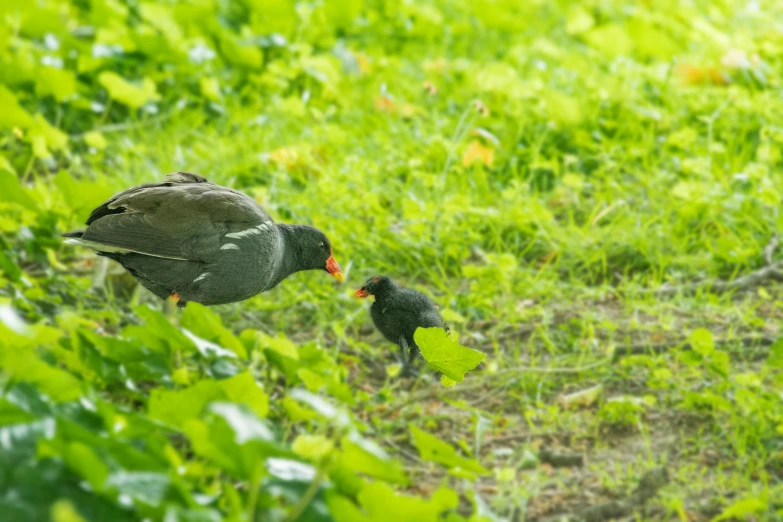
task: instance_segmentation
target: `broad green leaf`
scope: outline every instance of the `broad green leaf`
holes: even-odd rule
[[[219,425],[198,419],[188,419],[181,428],[188,438],[193,451],[196,455],[208,459],[219,468],[236,476],[251,477],[254,470],[254,463],[248,461],[248,457],[235,442],[235,436],[232,430],[223,423]],[[259,455],[251,458],[259,459]]]
[[[699,328],[692,331],[690,337],[690,342],[694,351],[704,356],[707,356],[714,352],[714,345],[712,333],[708,330],[703,328]]]
[[[327,19],[330,25],[339,28],[344,28],[349,26],[362,11],[364,4],[364,0],[334,0],[323,4]]]
[[[210,460],[215,465],[235,476],[250,479],[257,475],[259,468],[267,457],[287,454],[286,450],[278,444],[268,426],[246,407],[228,403],[213,403],[202,419],[189,419],[184,423],[183,430],[187,435],[195,453]]]
[[[424,431],[413,425],[409,425],[414,444],[419,451],[420,456],[423,460],[439,463],[451,469],[463,470],[480,475],[490,473],[480,463],[473,459],[467,458],[459,455],[451,445]]]
[[[32,348],[25,348],[21,346],[12,347],[0,345],[0,369],[8,376],[23,382],[31,383],[37,386],[40,391],[56,401],[68,401],[78,399],[81,395],[81,381],[68,372],[45,362],[38,356]],[[9,331],[0,323],[0,335]]]
[[[401,373],[402,369],[402,365],[398,363],[392,363],[394,364],[389,364],[385,366],[386,375],[391,379],[395,378]],[[446,379],[445,375],[442,379]]]
[[[307,407],[303,406],[296,400],[287,395],[282,401],[282,404],[289,418],[294,422],[310,421],[318,418],[319,414],[315,411]]]
[[[236,436],[235,440],[237,444],[243,444],[252,440],[258,440],[267,442],[274,440],[274,436],[270,429],[250,410],[245,407],[231,403],[216,402],[209,405],[209,411],[217,416],[221,417],[232,429]]]
[[[161,31],[170,44],[174,46],[179,45],[183,37],[182,32],[182,27],[178,25],[173,16],[172,9],[167,5],[149,2],[145,2],[140,5],[140,11],[142,18],[154,27]]]
[[[440,507],[443,511],[454,510],[459,506],[459,496],[456,491],[453,490],[442,484],[430,497],[430,502],[435,505]]]
[[[80,220],[93,209],[108,199],[117,191],[104,179],[92,180],[85,177],[78,177],[66,170],[60,170],[54,177],[52,181],[67,208],[71,210],[72,214],[78,215]]]
[[[349,384],[342,382],[338,373],[333,371],[329,376],[327,383],[326,391],[329,395],[342,402],[350,406],[354,405],[356,401],[354,394],[354,389]]]
[[[362,508],[359,513],[346,510],[347,520],[365,521],[357,516],[363,515],[373,522],[398,522],[402,521],[433,522],[439,521],[441,515],[457,506],[451,502],[455,497],[451,496],[447,499],[441,494],[429,501],[421,498],[396,493],[390,486],[379,481],[366,484],[359,493],[358,500]],[[343,507],[339,502],[329,506]],[[334,514],[339,520],[343,520],[341,516]]]
[[[623,26],[616,24],[609,24],[593,28],[584,35],[585,40],[593,47],[607,55],[612,56],[628,54],[633,48],[633,41]]]
[[[61,456],[69,467],[87,481],[94,490],[98,491],[102,491],[105,483],[109,474],[109,469],[90,447],[83,443],[78,441],[73,441],[67,445],[61,453]]]
[[[594,25],[595,21],[593,17],[585,8],[578,4],[575,4],[570,7],[568,11],[565,29],[568,34],[581,34],[591,29]]]
[[[227,61],[238,66],[250,69],[260,69],[264,62],[264,58],[263,54],[259,48],[251,45],[243,45],[240,40],[230,33],[222,33],[220,40],[220,47],[221,53]]]
[[[248,371],[227,379],[216,381],[226,393],[226,398],[230,401],[247,405],[255,414],[262,418],[266,416],[269,410],[269,400],[267,395],[261,387],[255,380],[250,372]]]
[[[12,261],[10,257],[0,250],[0,275],[13,282],[19,282],[23,274],[21,269],[17,264]],[[18,229],[18,223],[14,222],[11,225],[10,229],[14,230]],[[2,170],[0,170],[0,176],[2,176]]]
[[[247,405],[258,417],[265,417],[268,411],[268,397],[261,387],[257,384],[249,372],[244,372],[228,379],[221,380],[205,379],[190,387],[177,391],[158,388],[151,391],[149,400],[148,411],[150,417],[167,423],[174,426],[181,426],[189,419],[200,417],[206,406],[211,402],[228,401]]]
[[[98,77],[99,82],[108,92],[111,98],[133,109],[137,109],[149,102],[161,99],[157,92],[155,83],[150,78],[144,78],[140,87],[129,82],[114,72],[104,71]]]
[[[297,376],[301,379],[307,389],[312,392],[317,393],[323,388],[326,382],[326,378],[317,373],[305,368],[300,368],[297,372]]]
[[[6,201],[18,204],[30,209],[36,209],[37,205],[35,201],[30,195],[28,191],[22,187],[16,175],[5,169],[0,169],[0,201]]]
[[[196,351],[197,348],[193,341],[181,331],[170,323],[166,317],[159,311],[155,310],[148,306],[138,306],[133,309],[139,317],[144,320],[145,324],[144,328],[132,327],[126,327],[124,332],[127,337],[140,339],[145,342],[151,342],[159,347],[163,344],[166,345],[176,352],[180,351],[187,352]],[[151,337],[157,338],[159,342],[151,341]]]
[[[0,448],[0,467],[6,475],[13,479],[3,484],[0,477],[0,483],[5,499],[14,499],[10,502],[2,502],[0,509],[3,520],[12,521],[53,520],[67,522],[76,522],[73,518],[68,516],[73,513],[61,506],[57,510],[53,509],[54,504],[63,499],[68,499],[79,513],[91,522],[105,521],[120,522],[131,522],[139,519],[126,509],[118,507],[111,501],[77,486],[79,478],[71,473],[62,463],[54,459],[37,460],[33,455],[26,459],[22,453],[7,457],[8,453]],[[52,516],[63,517],[58,520]]]
[[[301,481],[310,482],[316,477],[316,469],[310,465],[299,461],[286,458],[269,458],[266,462],[266,467],[269,474],[284,481]]]
[[[562,93],[550,89],[547,96],[547,104],[549,117],[560,124],[567,125],[576,125],[581,121],[582,117],[579,100]]]
[[[715,350],[710,357],[708,365],[709,368],[724,377],[728,377],[730,369],[731,363],[728,352]]]
[[[298,455],[310,461],[318,462],[331,453],[334,448],[334,442],[330,439],[322,435],[315,435],[301,434],[292,442],[292,450]]]
[[[640,56],[654,58],[662,61],[671,59],[673,55],[680,51],[681,45],[675,40],[671,38],[663,31],[658,28],[652,23],[636,18],[627,27],[628,31],[632,36],[634,41],[636,53]]]
[[[297,23],[297,16],[295,5],[289,2],[281,2],[274,0],[252,0],[251,4],[254,11],[251,18],[251,28],[258,34],[271,34],[276,33],[287,37],[291,36]]]
[[[101,132],[93,131],[85,133],[84,138],[85,143],[91,147],[98,150],[104,150],[107,146],[107,142],[104,136]]]
[[[77,83],[75,74],[71,71],[57,68],[43,66],[36,73],[36,83],[35,87],[37,96],[46,96],[51,95],[59,102],[64,102],[76,92]]]
[[[151,506],[157,506],[161,504],[171,484],[170,478],[166,475],[160,473],[132,471],[120,471],[110,475],[106,483],[107,488],[116,488],[119,494],[126,495],[132,499]]]
[[[78,512],[72,503],[67,500],[59,500],[53,504],[51,510],[51,518],[52,522],[87,522]]]
[[[422,356],[432,368],[443,373],[447,377],[457,382],[463,382],[465,373],[473,369],[487,356],[483,353],[463,346],[453,341],[443,329],[436,327],[432,328],[418,328],[414,335],[414,339],[421,350]]]
[[[0,112],[0,128],[11,129],[15,127],[20,128],[29,128],[33,123],[33,119],[31,115],[20,106],[15,95],[3,85],[0,85],[0,105],[3,109]]]
[[[768,504],[759,498],[746,498],[735,502],[723,510],[721,514],[713,519],[713,522],[717,522],[723,520],[745,519],[751,515],[757,514],[768,510]]]
[[[441,384],[445,387],[450,387],[454,386],[458,383],[444,374],[441,378]]]
[[[7,399],[0,397],[0,427],[9,425],[29,423],[34,421],[36,417],[25,411],[7,400]]]
[[[132,363],[148,361],[152,357],[165,354],[156,354],[146,345],[134,340],[127,340],[117,337],[99,335],[93,331],[84,328],[80,328],[74,333],[93,346],[106,358],[121,363]]]
[[[203,96],[209,100],[214,101],[219,101],[221,97],[220,87],[219,83],[217,79],[213,77],[202,77],[199,81],[200,89]]]
[[[268,458],[265,463],[267,475],[261,482],[261,491],[268,491],[287,500],[292,503],[298,501],[307,495],[317,475],[316,468],[306,463],[288,458]],[[302,522],[339,522],[332,517],[323,501],[324,488],[319,488],[295,520]],[[267,520],[266,515],[262,520]]]
[[[30,449],[35,448],[36,444],[39,439],[47,439],[53,437],[56,429],[54,419],[48,418],[31,422],[21,423],[0,427],[0,436],[4,442],[4,448],[9,449],[18,449],[26,446]]]
[[[277,337],[273,337],[264,335],[261,341],[261,345],[265,347],[265,349],[274,351],[281,355],[295,360],[299,360],[299,351],[296,345],[286,337],[282,335],[278,335]]]
[[[69,466],[74,463],[73,469],[97,484],[103,482],[104,471],[91,469],[90,464],[100,459],[113,471],[120,469],[147,470],[160,472],[166,469],[161,453],[168,442],[164,436],[158,434],[159,427],[149,424],[145,432],[140,429],[130,428],[127,434],[139,437],[144,436],[145,442],[144,447],[140,448],[123,440],[108,436],[105,432],[97,431],[101,419],[94,413],[83,409],[68,412],[69,416],[74,416],[76,420],[70,420],[61,415],[57,420],[55,436],[44,441],[39,441],[38,456],[62,456]],[[63,408],[57,408],[59,412],[68,411]],[[96,457],[89,456],[87,449]],[[78,460],[85,456],[84,462]]]
[[[326,502],[329,508],[330,513],[340,522],[374,522],[376,521],[362,512],[361,508],[356,505],[353,501],[335,492],[330,491],[326,497]]]
[[[351,435],[344,437],[341,443],[342,452],[340,458],[342,464],[352,471],[398,484],[407,484],[408,480],[401,463],[393,459],[375,443],[362,437],[357,433],[352,433]]]
[[[339,425],[345,426],[350,424],[350,419],[348,415],[345,411],[334,406],[323,398],[308,391],[299,388],[288,391],[288,397],[303,403],[325,418],[334,421]]]
[[[50,124],[41,114],[36,114],[33,119],[33,123],[29,128],[29,133],[28,137],[32,141],[35,155],[41,158],[48,158],[51,154],[49,149],[56,150],[65,150],[69,140],[68,135]],[[40,148],[36,151],[36,146]]]
[[[3,170],[10,172],[15,175],[17,174],[16,170],[6,157],[2,155],[0,155],[0,171]]]
[[[327,352],[315,343],[311,342],[296,347],[297,355],[296,359],[284,354],[277,350],[264,349],[264,354],[271,364],[282,372],[289,383],[294,384],[300,381],[297,373],[300,368],[307,368],[315,371],[319,371],[323,369],[333,369],[335,365],[334,361]],[[281,349],[287,353],[289,349],[283,346],[288,343],[282,343],[276,347]],[[259,346],[264,347],[264,343],[260,341]]]
[[[229,350],[238,356],[243,359],[247,359],[247,352],[241,341],[229,330],[223,326],[222,319],[216,313],[205,306],[195,303],[189,303],[181,315],[180,322],[181,326],[201,338],[212,342],[223,348]]]

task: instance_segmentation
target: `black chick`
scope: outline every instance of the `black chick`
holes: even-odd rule
[[[448,334],[449,330],[438,311],[436,305],[425,295],[415,290],[401,287],[385,276],[376,276],[371,278],[356,292],[356,296],[364,298],[370,295],[375,296],[375,301],[371,307],[371,314],[374,324],[389,341],[398,344],[401,351],[403,366],[403,375],[413,374],[411,361],[420,355],[420,350],[414,339],[414,333],[418,327],[442,327]]]

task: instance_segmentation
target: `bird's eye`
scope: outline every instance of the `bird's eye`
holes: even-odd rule
[[[324,247],[325,245],[325,243],[324,242],[320,242],[318,246],[320,247]]]

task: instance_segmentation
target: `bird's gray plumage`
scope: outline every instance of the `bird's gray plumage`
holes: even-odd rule
[[[311,227],[278,224],[250,197],[238,191],[210,183],[204,178],[195,174],[179,172],[168,176],[163,182],[139,185],[118,194],[94,210],[88,219],[86,230],[65,235],[73,242],[90,248],[119,262],[148,289],[163,299],[176,292],[183,302],[194,301],[207,305],[239,301],[270,289],[293,272],[318,266],[299,266],[292,262],[292,231],[323,235]]]

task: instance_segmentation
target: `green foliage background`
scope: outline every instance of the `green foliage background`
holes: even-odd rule
[[[739,344],[713,342],[748,333],[776,336],[782,307],[774,284],[737,295],[649,291],[660,286],[736,277],[764,265],[764,247],[781,225],[783,127],[781,2],[541,2],[232,1],[0,0],[0,517],[4,520],[84,520],[477,521],[540,515],[541,492],[575,477],[535,465],[536,437],[599,440],[598,449],[622,448],[615,454],[596,454],[592,472],[564,495],[576,501],[595,482],[620,497],[647,468],[664,463],[682,485],[662,492],[657,508],[670,516],[773,516],[783,495],[781,344],[773,345],[769,359],[752,356]],[[337,287],[320,274],[300,273],[269,293],[244,303],[208,309],[191,304],[172,324],[117,266],[109,265],[106,290],[92,288],[96,258],[61,244],[59,233],[80,226],[92,208],[115,192],[178,170],[194,171],[252,194],[280,221],[310,223],[329,234],[349,284]],[[368,312],[350,291],[381,272],[432,295],[464,343],[489,353],[480,373],[443,393],[437,380],[423,379],[413,390],[384,375],[393,347],[367,332]],[[616,345],[691,335],[696,350],[630,357],[617,364],[603,364]],[[595,385],[602,392],[575,410],[557,397]],[[658,432],[677,433],[679,453],[657,451]],[[593,363],[591,371],[559,374],[556,368]],[[606,432],[641,443],[628,450]],[[720,465],[705,463],[705,453],[717,454]],[[520,364],[553,370],[529,373]]]

